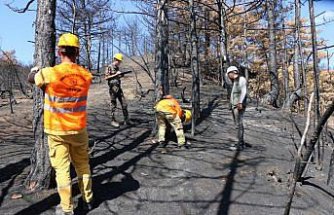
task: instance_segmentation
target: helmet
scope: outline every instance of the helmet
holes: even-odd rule
[[[239,72],[239,71],[237,67],[235,66],[232,66],[228,67],[227,71],[227,75],[232,72],[240,73]]]
[[[58,47],[63,46],[69,46],[79,48],[80,44],[79,43],[79,39],[76,35],[69,33],[64,33],[66,34],[62,34],[59,39],[58,43]]]
[[[186,124],[190,123],[192,118],[192,114],[190,110],[185,110],[185,119],[184,123]]]
[[[123,61],[123,55],[120,53],[116,53],[118,54],[115,54],[113,58],[120,61]]]

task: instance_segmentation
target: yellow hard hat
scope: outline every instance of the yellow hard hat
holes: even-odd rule
[[[185,110],[185,124],[186,124],[190,123],[192,118],[192,114],[190,110]]]
[[[62,34],[59,39],[58,43],[58,47],[63,46],[69,46],[79,48],[80,44],[79,42],[79,38],[75,35],[70,33],[64,33],[66,34]]]
[[[123,55],[120,53],[118,53],[114,55],[114,59],[121,61],[123,61]]]

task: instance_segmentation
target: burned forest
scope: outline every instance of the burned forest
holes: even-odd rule
[[[0,4],[0,74],[0,214],[12,215],[49,214],[74,214],[167,215],[171,214],[190,215],[280,215],[332,215],[334,210],[334,66],[334,1],[318,0],[123,0],[24,0],[3,0]]]

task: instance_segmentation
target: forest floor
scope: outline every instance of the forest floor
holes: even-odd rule
[[[300,139],[290,119],[290,114],[269,108],[249,106],[245,114],[245,141],[253,146],[240,152],[233,151],[228,148],[235,142],[236,132],[223,89],[210,83],[205,84],[202,89],[202,116],[196,128],[196,136],[191,138],[189,129],[186,134],[192,144],[191,149],[177,149],[175,140],[168,142],[167,151],[152,143],[151,130],[154,121],[153,104],[152,99],[148,96],[140,100],[135,96],[136,82],[132,74],[123,80],[123,86],[129,105],[129,109],[134,125],[114,129],[110,125],[108,88],[105,83],[92,85],[89,97],[88,128],[92,145],[91,164],[93,171],[93,186],[97,207],[87,214],[153,215],[157,214],[162,215],[177,214],[192,215],[213,214],[222,215],[229,214],[233,215],[254,214],[260,215],[275,214],[283,214],[288,191],[289,179],[293,170],[294,160],[292,156],[295,152],[293,140],[297,145]],[[17,97],[18,104],[14,106],[14,115],[10,114],[9,107],[3,106],[0,111],[0,214],[54,214],[60,199],[55,189],[46,190],[17,199],[11,199],[12,195],[22,189],[22,184],[29,170],[29,156],[33,145],[32,132],[32,100]],[[326,185],[330,148],[325,146],[325,166],[322,171],[315,170],[315,165],[311,165],[307,173],[310,178],[303,186],[298,186],[292,206],[291,214],[314,215],[333,215],[334,207],[334,190]],[[142,74],[139,80],[145,89],[150,88],[149,79]],[[73,180],[75,203],[79,197],[76,180]],[[303,117],[294,115],[295,120],[303,130]],[[186,75],[181,80],[179,89],[188,84]],[[174,88],[175,95],[181,94]],[[122,121],[121,110],[118,117]]]

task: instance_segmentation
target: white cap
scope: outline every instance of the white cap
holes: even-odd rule
[[[227,71],[227,75],[231,72],[235,72],[239,73],[239,71],[237,67],[235,66],[232,66],[228,67]]]

